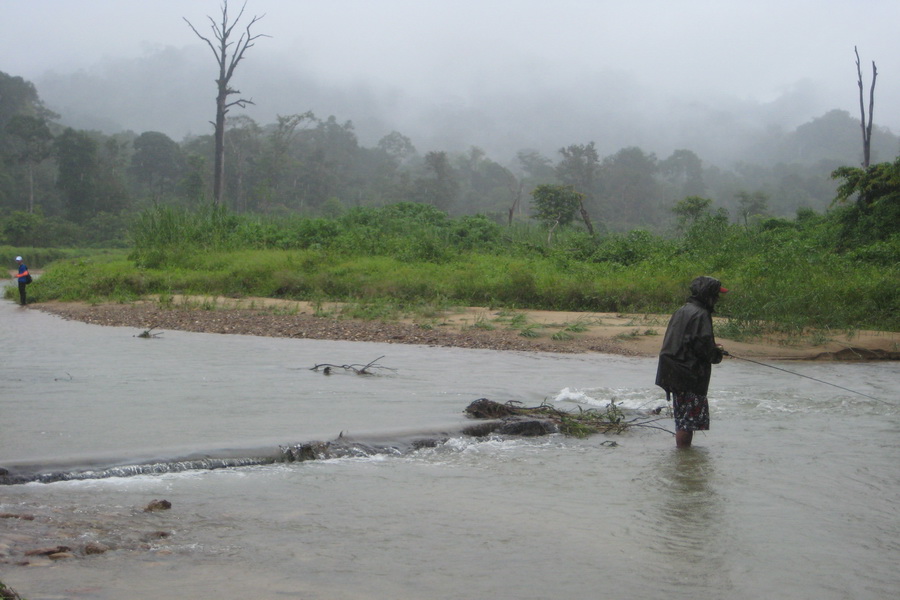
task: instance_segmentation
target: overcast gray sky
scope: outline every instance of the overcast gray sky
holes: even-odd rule
[[[234,81],[256,104],[254,118],[270,123],[276,115],[314,110],[321,117],[336,112],[329,106],[305,106],[302,94],[294,94],[294,106],[285,106],[284,82],[297,75],[335,89],[362,89],[405,114],[428,103],[430,116],[443,108],[489,120],[489,114],[480,114],[480,103],[541,95],[547,98],[583,96],[586,115],[592,104],[622,106],[628,119],[641,120],[643,106],[649,111],[674,103],[715,105],[719,101],[769,107],[789,96],[794,98],[783,125],[793,127],[836,107],[859,115],[853,47],[858,45],[868,86],[872,60],[878,64],[875,122],[900,133],[900,0],[452,0],[248,0],[245,16],[265,15],[253,31],[270,35],[250,50]],[[218,16],[219,0],[0,0],[0,70],[38,82],[48,73],[96,72],[110,62],[144,58],[170,47],[185,52],[204,48],[181,18],[186,17],[203,33],[208,32],[207,15]],[[542,114],[524,112],[521,128],[541,127]],[[210,98],[214,66],[211,52],[205,48],[209,80],[203,98]],[[128,128],[171,131],[159,116],[160,124],[122,124]],[[337,119],[364,123],[367,115],[341,113]],[[195,133],[206,133],[208,116],[190,128]],[[587,129],[581,142],[604,135]],[[251,79],[249,73],[258,70],[268,78]],[[231,0],[231,11],[236,14],[242,2]],[[396,128],[382,116],[380,123],[389,130]]]

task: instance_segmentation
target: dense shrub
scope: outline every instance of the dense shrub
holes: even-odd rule
[[[669,311],[683,302],[688,282],[700,273],[720,277],[733,292],[722,306],[723,314],[748,322],[773,321],[800,328],[811,326],[900,329],[900,231],[870,240],[861,235],[847,236],[877,211],[848,206],[824,215],[801,211],[796,219],[765,219],[752,226],[731,224],[723,213],[702,214],[679,237],[667,238],[639,229],[626,234],[590,235],[581,227],[558,227],[550,239],[545,227],[520,223],[505,228],[479,215],[452,219],[431,205],[405,203],[376,208],[351,209],[333,219],[247,217],[209,206],[195,211],[163,207],[148,210],[133,224],[131,260],[98,264],[64,264],[50,270],[33,288],[35,299],[76,296],[129,298],[142,294],[187,293],[277,296],[286,298],[414,302],[451,302],[493,306],[594,311]],[[899,228],[897,222],[880,225],[880,231]],[[890,204],[877,209],[890,216]]]

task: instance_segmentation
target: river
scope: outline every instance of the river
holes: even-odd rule
[[[82,598],[102,600],[177,598],[232,600],[248,598],[355,599],[609,598],[614,599],[893,599],[900,589],[900,408],[896,392],[900,371],[898,363],[774,363],[781,367],[865,393],[874,400],[764,366],[730,359],[715,368],[711,388],[712,430],[697,434],[692,450],[677,451],[670,433],[642,427],[617,436],[480,439],[451,434],[467,423],[462,410],[478,397],[536,405],[546,401],[568,410],[617,404],[635,415],[666,404],[654,384],[655,360],[595,354],[563,355],[170,332],[140,339],[138,330],[86,325],[0,301],[0,369],[4,391],[0,403],[0,466],[23,472],[81,472],[117,464],[162,464],[186,457],[257,456],[286,445],[337,438],[388,441],[451,431],[447,440],[434,447],[313,461],[0,486],[0,513],[34,518],[0,518],[0,579],[31,600]],[[364,365],[376,359],[382,367],[369,377],[335,368],[330,376],[310,368],[320,363]],[[77,557],[58,560],[32,556],[24,567],[22,550],[67,545]],[[171,501],[171,510],[152,512],[142,510],[154,498]],[[108,551],[81,555],[90,543]]]

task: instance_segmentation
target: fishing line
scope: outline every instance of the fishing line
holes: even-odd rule
[[[778,370],[787,373],[812,380],[823,384],[832,386],[870,399],[890,405],[889,403],[885,401],[855,390],[813,377],[792,371],[779,367],[729,353],[723,351],[723,355],[749,362],[766,367]]]

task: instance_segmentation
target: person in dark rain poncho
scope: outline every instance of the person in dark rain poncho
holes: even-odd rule
[[[694,430],[709,430],[709,411],[707,395],[712,370],[711,365],[720,363],[726,352],[715,342],[711,316],[720,295],[728,292],[716,278],[701,276],[693,280],[690,286],[691,294],[686,303],[673,314],[668,325],[659,356],[656,384],[664,389],[668,398],[672,399],[676,430],[676,444],[680,449],[691,446]]]

